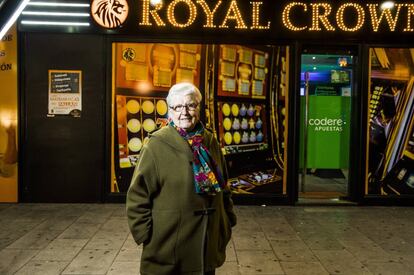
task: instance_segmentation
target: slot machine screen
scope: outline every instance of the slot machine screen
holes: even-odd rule
[[[267,134],[266,105],[262,103],[246,103],[226,101],[227,102],[218,102],[219,134],[219,141],[225,154],[233,154],[237,153],[268,149]]]
[[[136,166],[142,146],[148,138],[148,135],[156,129],[168,124],[167,115],[167,104],[164,98],[150,97],[139,97],[118,95],[116,96],[117,108],[117,126],[118,142],[119,164],[119,168],[128,168]]]

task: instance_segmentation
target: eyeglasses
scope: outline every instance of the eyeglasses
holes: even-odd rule
[[[198,103],[192,103],[184,105],[169,106],[170,108],[176,112],[181,112],[185,109],[184,108],[189,111],[194,111],[198,107]]]

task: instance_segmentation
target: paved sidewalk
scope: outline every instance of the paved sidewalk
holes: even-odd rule
[[[313,274],[317,275],[330,274],[414,274],[414,208],[396,207],[362,207],[308,206],[284,207],[236,206],[239,223],[233,231],[233,237],[227,253],[227,260],[224,266],[217,270],[217,274]],[[45,274],[138,274],[140,250],[135,244],[128,230],[123,204],[22,204],[10,205],[0,204],[0,274]]]

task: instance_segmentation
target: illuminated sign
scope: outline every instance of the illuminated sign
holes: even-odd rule
[[[414,15],[414,4],[408,3],[399,3],[387,8],[382,8],[376,3],[353,2],[341,3],[313,2],[288,2],[282,3],[266,1],[217,0],[213,1],[203,0],[168,0],[155,2],[150,0],[139,0],[130,3],[134,10],[130,14],[135,17],[128,20],[129,27],[141,30],[150,30],[155,28],[159,30],[201,30],[230,29],[242,31],[258,30],[264,33],[268,32],[281,33],[311,33],[320,32],[331,33],[338,32],[347,33],[367,31],[388,33],[399,32],[413,32],[414,28],[411,22]],[[92,0],[91,13],[98,24],[109,29],[119,28],[128,16],[128,3],[124,0]]]
[[[139,25],[150,26],[154,25],[161,27],[167,26],[167,22],[174,27],[183,28],[191,26],[199,15],[198,10],[200,9],[202,14],[206,19],[203,28],[230,28],[229,22],[234,22],[233,26],[237,29],[269,29],[271,24],[269,20],[266,25],[260,25],[260,7],[264,2],[250,2],[251,8],[252,23],[250,27],[247,26],[246,21],[241,12],[237,0],[232,0],[226,10],[224,19],[221,20],[218,25],[215,16],[220,9],[224,8],[221,0],[217,1],[213,8],[210,8],[208,4],[203,0],[198,0],[194,1],[190,0],[174,0],[167,5],[159,3],[152,7],[149,0],[142,0],[142,17]],[[176,11],[181,8],[187,11],[187,18],[182,22],[177,21]],[[162,18],[160,14],[165,9],[167,12],[167,18]]]
[[[91,14],[93,19],[101,26],[105,28],[110,28],[108,29],[116,28],[120,26],[124,23],[128,16],[129,8],[128,4],[126,0],[94,0],[91,4]]]
[[[412,32],[414,30],[411,26],[411,16],[414,15],[414,4],[395,4],[393,8],[380,9],[378,4],[367,4],[347,3],[342,5],[334,12],[331,4],[325,3],[314,3],[308,4],[300,2],[295,2],[287,5],[283,10],[282,16],[283,20],[283,25],[287,28],[293,31],[320,31],[324,30],[331,31],[336,31],[338,27],[342,31],[352,32],[360,30],[366,23],[368,15],[372,30],[377,33],[382,22],[388,25],[390,31],[394,32],[401,13],[406,13],[406,19],[404,32]],[[312,17],[312,23],[309,25],[299,25],[295,24],[291,17],[293,11],[299,13],[303,16]],[[356,18],[352,25],[344,19],[346,13],[351,17]]]
[[[334,119],[326,117],[322,118],[311,118],[308,123],[309,125],[314,126],[314,131],[321,131],[334,132],[332,131],[342,132],[343,128],[342,129],[343,124],[347,124],[341,118],[335,119]]]

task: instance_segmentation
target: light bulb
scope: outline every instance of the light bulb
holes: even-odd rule
[[[150,0],[150,4],[153,6],[155,6],[162,3],[162,0]]]
[[[380,8],[384,10],[385,9],[392,9],[394,6],[395,5],[393,1],[387,1],[383,2],[380,6]]]

